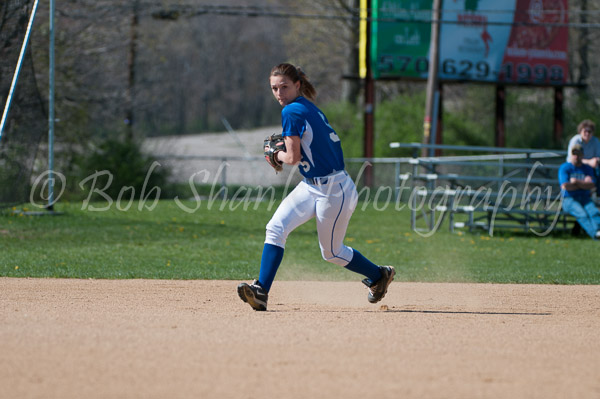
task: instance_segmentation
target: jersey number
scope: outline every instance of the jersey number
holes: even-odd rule
[[[305,173],[309,171],[311,168],[310,163],[306,161],[302,161],[300,162],[299,163],[299,167],[301,167]]]

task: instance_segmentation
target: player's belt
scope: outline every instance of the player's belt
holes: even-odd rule
[[[308,177],[304,178],[304,181],[309,184],[314,185],[322,185],[334,183],[334,182],[339,180],[340,177],[344,177],[348,175],[345,171],[341,171],[331,175],[320,177],[316,177],[310,178]]]

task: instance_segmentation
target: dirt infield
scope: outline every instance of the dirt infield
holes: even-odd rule
[[[238,397],[289,398],[600,398],[600,286],[579,286],[393,283],[387,297],[378,305],[369,305],[366,290],[360,283],[334,282],[277,282],[273,285],[268,312],[254,312],[236,296],[236,281],[72,280],[0,278],[0,398],[229,398]]]

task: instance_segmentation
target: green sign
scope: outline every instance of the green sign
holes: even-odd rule
[[[431,0],[373,0],[372,5],[373,12],[372,35],[372,56],[373,74],[375,78],[395,77],[400,76],[426,78],[428,70],[428,54],[430,45],[431,29]]]

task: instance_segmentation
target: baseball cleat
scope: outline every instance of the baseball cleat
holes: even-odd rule
[[[267,308],[268,294],[264,289],[258,282],[258,280],[254,280],[252,284],[243,283],[239,284],[237,289],[239,297],[245,302],[247,302],[254,310],[259,311],[266,311]]]
[[[383,299],[387,292],[388,287],[393,280],[395,273],[395,269],[391,266],[381,266],[380,269],[382,277],[378,281],[374,283],[369,279],[365,279],[362,281],[369,289],[368,301],[371,303],[376,303]]]

